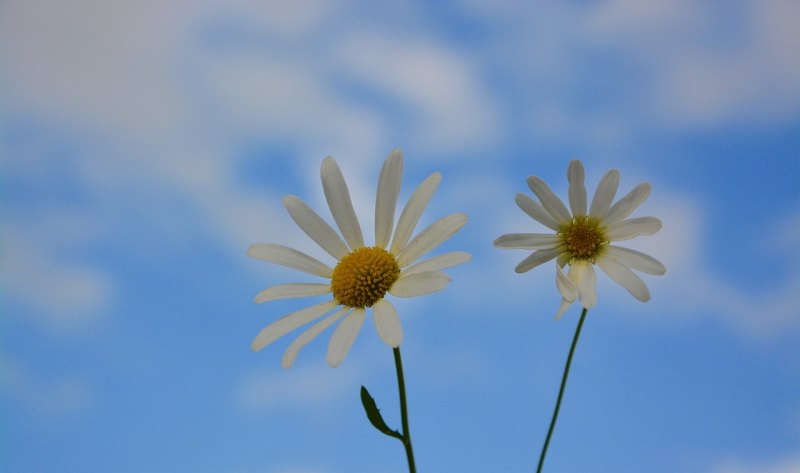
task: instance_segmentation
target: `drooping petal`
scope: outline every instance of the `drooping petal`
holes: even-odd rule
[[[571,210],[573,216],[585,216],[587,209],[587,192],[585,186],[585,173],[584,168],[581,162],[577,160],[572,160],[569,164],[567,173],[569,184],[569,201]]]
[[[666,270],[665,266],[660,262],[654,258],[648,255],[632,249],[620,247],[613,245],[608,245],[606,249],[608,257],[612,258],[617,261],[635,270],[654,275],[661,275],[665,274]]]
[[[345,256],[349,251],[341,237],[315,212],[296,196],[288,195],[283,198],[283,203],[298,226],[314,241],[329,254],[338,260]]]
[[[253,341],[251,346],[254,351],[258,351],[293,330],[321,316],[335,308],[338,304],[335,300],[331,300],[305,308],[285,316],[270,324],[263,329],[261,331]]]
[[[254,300],[257,304],[269,301],[291,298],[314,296],[326,294],[331,292],[331,284],[300,283],[289,284],[274,286],[264,290],[257,294]]]
[[[323,161],[321,168],[321,177],[324,193],[331,212],[345,240],[353,251],[364,246],[363,237],[360,225],[354,210],[348,188],[340,169],[334,159],[327,156]]]
[[[405,247],[411,236],[421,215],[426,207],[431,197],[441,181],[441,173],[435,172],[419,185],[410,198],[400,215],[391,244],[390,251],[393,255],[397,254]]]
[[[287,369],[292,366],[300,350],[312,340],[345,315],[352,308],[348,307],[342,307],[341,309],[329,316],[324,318],[313,325],[298,336],[289,346],[285,351],[282,360],[282,367]]]
[[[403,339],[403,332],[399,317],[393,305],[387,299],[381,299],[373,305],[373,317],[377,332],[380,337],[385,343],[394,348],[399,347]]]
[[[330,267],[312,257],[294,249],[281,245],[265,243],[253,244],[248,250],[247,255],[254,258],[263,260],[311,274],[323,277],[330,278],[333,271]]]
[[[390,240],[393,228],[396,205],[401,185],[403,164],[403,158],[401,150],[394,150],[389,155],[383,165],[379,179],[376,198],[375,215],[375,246],[382,248],[386,248]]]
[[[467,221],[467,216],[463,213],[452,214],[435,222],[419,234],[400,251],[397,255],[397,263],[402,268],[412,263],[425,254],[449,238],[459,230]]]
[[[560,223],[569,222],[572,217],[564,204],[561,200],[542,179],[536,176],[530,176],[527,180],[528,185],[533,192],[539,199],[543,206],[552,217]]]
[[[389,293],[397,297],[407,298],[430,294],[444,289],[448,283],[452,281],[450,277],[444,273],[437,271],[426,271],[412,274],[405,276],[402,273],[400,278],[395,282],[389,290]]]
[[[506,234],[501,236],[494,241],[494,246],[498,248],[511,249],[542,249],[553,248],[559,245],[561,239],[559,236],[552,234],[528,233],[515,233],[511,234]]]
[[[616,194],[619,183],[619,171],[612,169],[607,172],[601,179],[595,192],[590,207],[589,216],[599,219],[605,215],[609,208]]]
[[[546,249],[538,250],[533,253],[520,262],[515,268],[516,273],[524,273],[539,265],[556,258],[560,254],[560,249],[556,248]]]
[[[644,282],[632,271],[628,267],[609,257],[597,259],[598,266],[611,278],[626,289],[637,299],[643,302],[647,302],[650,298],[650,294],[648,289]]]
[[[326,358],[327,363],[332,367],[337,367],[344,359],[348,353],[359,333],[365,317],[365,310],[362,308],[356,308],[338,325],[331,337],[328,347]]]
[[[612,205],[611,207],[603,218],[603,222],[608,225],[621,221],[626,218],[642,203],[649,197],[652,188],[650,184],[646,182],[639,185],[632,190],[624,197]]]
[[[572,304],[572,302],[562,299],[560,306],[555,317],[556,320],[560,319],[561,317],[565,312]]]
[[[450,252],[436,256],[424,261],[419,262],[408,267],[402,271],[403,275],[407,276],[411,274],[429,271],[436,271],[457,265],[469,261],[471,258],[471,254],[464,252]]]
[[[515,197],[515,201],[520,208],[533,219],[555,231],[559,231],[562,225],[548,213],[541,205],[526,194],[518,193]]]
[[[584,308],[589,309],[593,307],[596,303],[596,275],[592,264],[587,261],[579,261],[572,264],[570,276],[574,275],[578,289],[580,302]]]
[[[556,263],[557,275],[556,282],[557,288],[563,299],[570,303],[574,301],[578,296],[578,286],[564,274],[560,266]]]
[[[607,238],[611,241],[621,241],[631,239],[640,235],[651,235],[657,232],[661,229],[662,225],[661,221],[654,217],[639,217],[622,221],[609,226],[606,233]]]

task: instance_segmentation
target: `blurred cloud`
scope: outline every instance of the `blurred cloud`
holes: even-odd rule
[[[795,473],[800,471],[800,457],[794,456],[781,459],[777,461],[773,460],[763,463],[753,462],[749,462],[738,460],[724,460],[711,471],[714,473]]]
[[[90,406],[93,395],[92,390],[86,381],[76,376],[63,376],[51,379],[43,379],[33,375],[27,367],[5,357],[0,356],[0,394],[6,394],[15,403],[43,418],[65,415],[82,411]]]

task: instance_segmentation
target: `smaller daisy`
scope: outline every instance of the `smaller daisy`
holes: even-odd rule
[[[267,288],[256,296],[255,303],[289,298],[333,294],[328,300],[287,315],[264,328],[253,341],[252,348],[257,351],[299,327],[318,320],[292,342],[283,354],[282,367],[290,368],[300,349],[324,331],[338,322],[329,342],[326,359],[330,366],[338,366],[348,353],[358,335],[369,308],[379,336],[387,344],[396,349],[402,343],[403,333],[395,307],[384,297],[387,293],[400,297],[414,297],[441,291],[452,279],[440,270],[468,261],[471,255],[463,252],[445,253],[415,264],[419,259],[456,233],[468,220],[464,213],[456,213],[440,219],[411,239],[417,222],[442,178],[438,172],[431,175],[415,190],[401,214],[393,233],[395,210],[401,183],[403,159],[401,151],[395,150],[385,160],[379,178],[375,208],[375,246],[365,246],[361,228],[353,208],[347,185],[335,160],[328,156],[321,164],[321,178],[324,192],[329,208],[342,236],[301,200],[291,195],[284,197],[283,203],[298,226],[327,253],[338,262],[332,267],[310,256],[286,246],[265,243],[252,245],[248,251],[249,256],[327,279],[325,283],[294,283]]]
[[[538,233],[504,234],[494,241],[494,247],[505,249],[526,249],[535,251],[516,266],[516,272],[522,273],[551,260],[556,259],[556,286],[563,300],[556,317],[560,317],[577,298],[586,310],[596,305],[596,282],[595,265],[639,300],[646,303],[650,298],[648,287],[632,270],[654,275],[663,275],[666,270],[664,265],[649,255],[612,244],[617,241],[629,240],[640,235],[652,235],[661,229],[661,221],[654,217],[627,218],[651,193],[650,183],[642,183],[612,205],[619,183],[619,172],[613,168],[603,176],[594,194],[591,205],[587,207],[587,192],[584,184],[585,176],[581,161],[573,160],[568,167],[567,175],[569,183],[569,210],[541,178],[532,176],[527,179],[528,185],[541,203],[522,193],[517,194],[515,200],[518,206],[533,219],[556,232],[552,234]],[[568,264],[569,268],[566,276],[561,268]]]

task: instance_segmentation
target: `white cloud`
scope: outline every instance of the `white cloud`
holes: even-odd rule
[[[722,461],[710,471],[714,473],[797,473],[800,469],[800,456],[794,456],[785,458],[778,460],[770,460],[758,463],[744,461],[731,459]]]
[[[90,405],[93,395],[92,391],[88,383],[80,377],[73,375],[44,380],[31,374],[27,368],[7,358],[0,358],[0,391],[8,394],[14,402],[20,405],[43,418],[50,418],[55,415],[59,416],[83,411]]]

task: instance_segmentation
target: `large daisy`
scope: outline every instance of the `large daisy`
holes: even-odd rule
[[[291,195],[283,197],[283,203],[298,226],[326,252],[336,260],[336,265],[329,265],[297,250],[281,245],[265,243],[253,244],[248,251],[249,256],[292,268],[328,280],[322,283],[297,283],[274,286],[259,293],[255,299],[256,303],[289,298],[332,294],[327,300],[287,315],[264,328],[253,341],[252,348],[257,351],[299,327],[318,320],[295,339],[285,351],[281,365],[286,368],[292,365],[300,349],[328,328],[339,322],[330,338],[326,359],[330,366],[338,366],[348,353],[360,330],[369,308],[378,334],[389,347],[398,348],[404,338],[401,324],[393,304],[385,298],[387,293],[400,297],[415,297],[443,290],[452,279],[440,270],[468,261],[471,255],[463,252],[445,253],[417,263],[420,258],[456,233],[468,221],[465,214],[457,213],[442,218],[411,238],[420,217],[441,180],[439,172],[431,175],[419,185],[402,211],[395,227],[395,210],[401,183],[403,159],[401,151],[395,150],[387,158],[380,173],[375,206],[375,246],[365,246],[361,228],[353,208],[349,192],[341,171],[334,159],[328,156],[321,165],[321,179],[327,203],[341,235],[299,198]]]
[[[518,206],[533,219],[556,233],[518,233],[501,235],[494,243],[496,248],[536,250],[516,266],[516,272],[524,273],[539,265],[556,259],[556,286],[563,299],[557,314],[558,318],[577,298],[586,310],[596,305],[596,282],[595,265],[642,302],[649,301],[650,295],[647,286],[633,270],[660,276],[666,272],[664,265],[652,257],[638,251],[614,245],[613,242],[628,240],[641,235],[652,235],[662,228],[661,221],[654,217],[628,218],[637,207],[646,200],[652,190],[649,182],[640,184],[612,205],[619,183],[619,172],[614,169],[607,172],[600,181],[591,202],[587,207],[584,167],[580,161],[574,160],[569,163],[567,174],[569,185],[569,210],[540,177],[532,176],[527,179],[528,185],[541,203],[522,193],[517,194],[515,200]],[[567,275],[561,269],[569,264]]]

